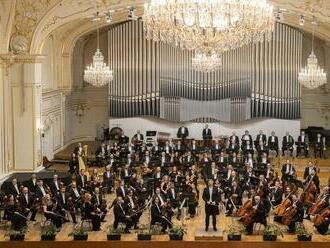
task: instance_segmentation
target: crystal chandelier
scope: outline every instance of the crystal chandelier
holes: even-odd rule
[[[273,12],[273,7],[267,3],[267,0],[151,0],[150,3],[145,4],[143,17],[144,27],[147,39],[151,39],[180,47],[184,49],[194,50],[200,53],[220,53],[240,47],[253,42],[257,42],[270,39],[273,31],[275,22]]]
[[[299,83],[309,89],[315,89],[327,83],[327,76],[323,69],[319,67],[317,58],[314,52],[314,31],[313,29],[312,44],[312,51],[307,60],[307,64],[306,67],[301,70],[298,76],[298,79]]]
[[[101,52],[99,48],[99,28],[97,31],[97,49],[93,57],[93,61],[91,65],[86,68],[84,72],[84,81],[96,87],[101,87],[106,85],[111,81],[113,80],[113,71],[104,62],[104,57]]]
[[[205,72],[206,73],[211,72],[217,70],[221,68],[222,64],[221,58],[216,54],[207,54],[203,53],[199,54],[197,53],[192,59],[192,68],[197,71]]]

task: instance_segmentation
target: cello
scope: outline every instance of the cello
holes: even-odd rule
[[[288,195],[278,207],[274,210],[274,214],[279,216],[283,216],[285,213],[288,207],[290,207],[291,203],[291,200],[289,198],[292,193],[289,193]]]
[[[330,214],[330,209],[328,208],[326,208],[322,210],[320,214],[316,214],[315,217],[314,222],[314,226],[318,227],[319,226],[323,224],[325,220],[325,218],[329,218]]]

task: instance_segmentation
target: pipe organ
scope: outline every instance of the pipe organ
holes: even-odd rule
[[[237,123],[253,118],[265,117],[287,119],[300,119],[300,106],[301,90],[297,79],[299,70],[301,66],[302,42],[302,35],[298,30],[278,22],[271,41],[262,43],[248,45],[222,54],[222,68],[217,71],[209,73],[198,72],[192,69],[191,61],[194,53],[165,44],[148,41],[145,37],[142,20],[130,22],[125,22],[111,28],[108,32],[108,59],[114,70],[114,79],[109,88],[109,115],[114,118],[137,117],[151,116],[177,122],[185,121],[212,122],[220,121]]]

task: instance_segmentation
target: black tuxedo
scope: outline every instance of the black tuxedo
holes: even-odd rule
[[[275,187],[272,191],[272,196],[273,196],[271,200],[272,205],[275,206],[279,206],[277,205],[281,204],[283,195],[283,192],[281,188],[275,189]]]
[[[268,146],[270,150],[275,150],[278,156],[279,143],[278,145],[278,137],[276,136],[269,136],[268,139]]]
[[[112,172],[108,173],[106,170],[103,174],[103,187],[108,189],[107,190],[108,192],[112,192],[111,191],[114,185],[114,177]]]
[[[204,189],[202,197],[205,203],[205,216],[206,214],[205,221],[205,226],[207,230],[209,226],[209,217],[212,216],[213,228],[216,228],[216,215],[220,214],[219,213],[219,206],[218,208],[219,200],[219,194],[218,190],[214,187],[213,186],[212,193],[211,195],[210,190],[208,187]],[[211,204],[207,203],[210,201],[215,203],[216,204]]]
[[[30,212],[26,210],[29,209],[32,214],[31,216],[31,220],[35,220],[35,217],[37,213],[37,209],[35,205],[35,197],[33,193],[28,193],[27,196],[27,200],[26,197],[23,193],[21,193],[18,198],[18,200],[23,209],[24,214],[28,215],[27,214]]]
[[[246,135],[244,134],[241,139],[242,141],[242,145],[246,145],[246,142],[249,141],[250,143],[251,146],[253,144],[253,140],[251,135],[247,135],[248,136],[247,141],[245,137]]]
[[[28,186],[29,192],[35,193],[35,192],[37,185],[37,180],[35,180],[35,184],[32,179],[31,179],[27,181],[25,185],[27,188]]]
[[[211,140],[212,138],[212,131],[209,127],[208,129],[204,128],[203,131],[202,135],[204,140]]]
[[[289,152],[290,150],[291,156],[292,156],[294,141],[293,137],[290,134],[289,136],[285,136],[283,137],[282,146],[282,154],[284,157],[284,151],[288,150]]]
[[[17,183],[17,187],[16,187],[11,183],[7,186],[9,187],[5,190],[7,191],[6,194],[9,195],[9,194],[15,196],[15,197],[19,195],[20,193],[20,187],[19,183]]]
[[[126,187],[120,188],[122,187],[118,187],[116,190],[116,196],[120,196],[124,199],[126,196],[128,192],[127,188]]]
[[[266,145],[266,143],[267,139],[265,134],[258,134],[255,141],[257,145],[258,143],[259,145],[259,141],[262,140],[264,145]]]
[[[289,178],[295,174],[295,169],[293,165],[291,164],[288,165],[290,167],[287,167],[287,165],[288,164],[284,164],[286,165],[283,165],[281,170],[282,176],[282,181],[286,181]],[[287,168],[288,168],[288,171],[287,173]]]
[[[189,132],[187,127],[182,126],[182,127],[179,128],[177,134],[177,138],[185,139],[186,138],[189,136]]]
[[[88,184],[87,180],[87,176],[85,175],[82,176],[79,174],[76,179],[77,183],[77,187],[81,189],[84,188],[88,187],[87,186],[87,182]]]
[[[236,136],[231,136],[230,135],[229,140],[230,145],[234,139],[234,143],[238,145],[239,145],[239,137],[235,135]]]

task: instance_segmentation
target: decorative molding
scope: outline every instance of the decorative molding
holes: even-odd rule
[[[78,118],[78,122],[81,123],[82,123],[82,119],[85,115],[85,111],[90,109],[88,105],[86,104],[76,104],[78,105],[74,105],[75,116]]]

